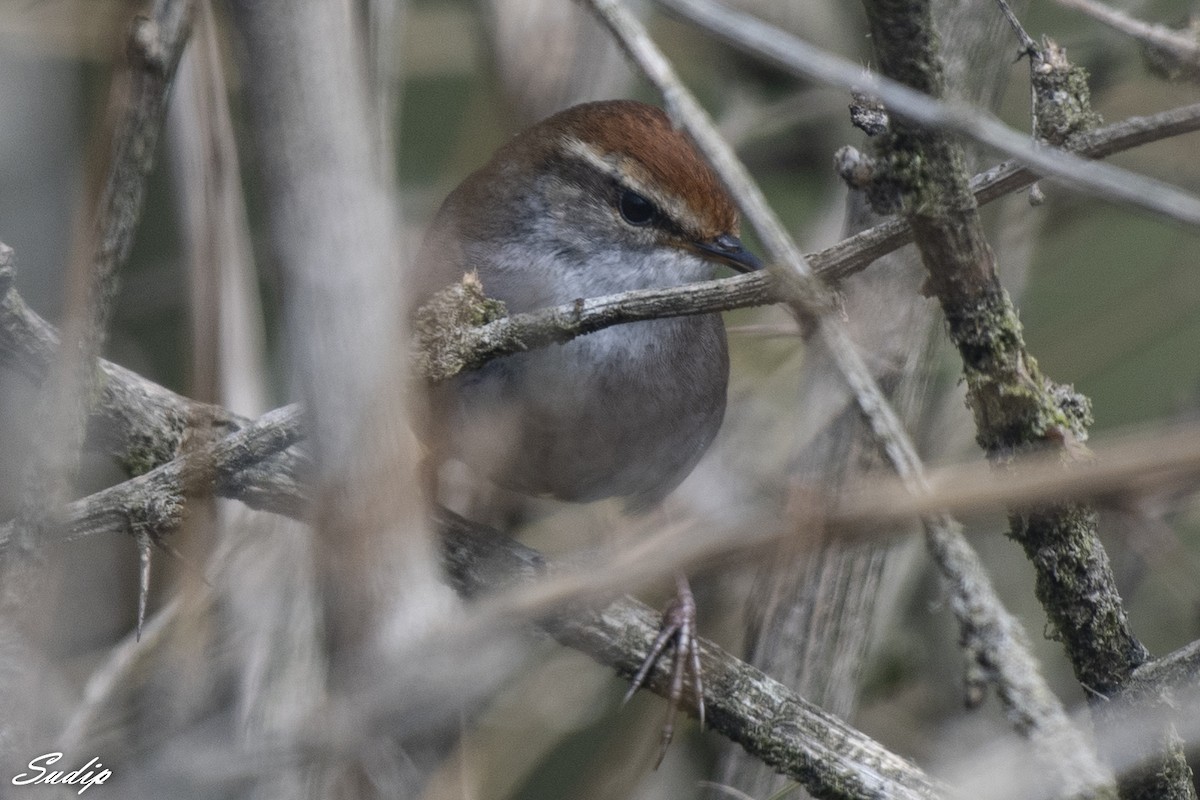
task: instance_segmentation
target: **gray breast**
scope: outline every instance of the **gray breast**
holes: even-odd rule
[[[500,485],[533,495],[547,495],[570,501],[587,501],[614,496],[627,497],[631,508],[648,507],[673,489],[687,475],[715,437],[724,415],[728,360],[724,327],[718,315],[632,323],[607,329],[562,345],[505,358],[458,380],[455,390],[456,418],[451,436],[456,455]]]
[[[715,437],[723,418],[729,365],[723,322],[717,314],[640,322],[616,326],[556,346],[498,359],[471,373],[460,376],[438,392],[439,430],[451,453],[483,477],[522,493],[578,501],[625,496],[631,508],[648,507],[673,489],[688,474]],[[477,269],[487,295],[505,301],[511,314],[631,289],[669,286],[713,277],[714,265],[675,248],[581,250],[538,227],[555,220],[551,208],[514,216],[510,228],[489,231],[486,238],[471,239],[451,228],[432,251],[454,280],[466,264]],[[545,246],[532,248],[529,241],[541,241]]]

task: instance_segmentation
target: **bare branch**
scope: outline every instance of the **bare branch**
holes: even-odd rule
[[[691,283],[671,288],[634,290],[596,298],[584,299],[537,311],[501,317],[485,324],[465,329],[436,315],[425,316],[425,311],[442,305],[438,297],[424,308],[417,322],[419,351],[416,358],[420,372],[432,380],[443,380],[459,372],[476,368],[497,357],[563,342],[617,324],[666,317],[702,314],[780,302],[772,275],[766,272],[756,272],[723,279]],[[483,304],[490,302],[480,293],[472,292],[469,284],[452,286],[456,302]],[[460,307],[455,306],[455,315],[462,313]]]
[[[1081,156],[1090,159],[1102,158],[1147,143],[1200,130],[1200,103],[1145,116],[1135,117],[1071,136],[1066,147]],[[906,219],[896,217],[808,257],[815,273],[829,280],[839,280],[861,271],[882,255],[912,241],[912,231]],[[1010,161],[998,165],[972,178],[970,187],[978,203],[982,205],[1031,185],[1041,176],[1037,171],[1018,162]]]
[[[716,729],[776,769],[800,782],[816,797],[843,798],[931,798],[946,792],[918,769],[767,676],[705,640],[700,640],[705,686],[706,719]],[[629,679],[637,670],[660,628],[661,614],[632,599],[626,597],[598,610],[574,604],[567,612],[553,614],[539,623],[561,642],[582,651]],[[521,581],[536,581],[544,571],[544,563],[536,551],[496,535],[495,531],[440,510],[435,521],[447,544],[449,571],[459,589],[469,595],[495,586],[495,575],[518,576]],[[664,697],[669,691],[669,665],[660,662],[649,677],[649,688]]]
[[[940,302],[951,337],[962,358],[968,404],[974,415],[978,442],[991,458],[1003,464],[1016,452],[1036,446],[1057,446],[1068,457],[1081,448],[1071,446],[1086,439],[1091,410],[1087,399],[1043,376],[1025,347],[1015,308],[1000,283],[993,254],[969,188],[962,145],[943,130],[900,119],[877,142],[877,160],[894,168],[884,178],[898,189],[929,277],[928,289]],[[1121,689],[1133,668],[1150,657],[1132,630],[1105,551],[1097,536],[1095,508],[1061,502],[1042,509],[1011,513],[1011,535],[1021,544],[1037,572],[1037,595],[1065,646],[1080,684],[1107,696]],[[928,1],[867,0],[866,7],[875,55],[883,72],[929,95],[940,96],[944,91],[943,67]],[[1150,746],[1161,747],[1161,756],[1152,767],[1122,784],[1137,797],[1194,797],[1190,774],[1178,744],[1170,732]],[[1072,759],[1066,789],[1109,797],[1114,790],[1089,748],[1053,755]],[[1086,95],[1078,101],[1086,109]]]
[[[461,370],[476,367],[493,358],[561,342],[615,324],[668,316],[710,313],[786,301],[770,272],[757,272],[714,281],[694,283],[668,289],[640,290],[588,299],[551,308],[501,318],[473,329],[423,330],[420,344],[425,350],[416,357],[424,375],[432,380],[442,380]],[[1142,117],[1136,117],[1072,136],[1068,146],[1084,158],[1101,158],[1140,145],[1200,130],[1200,103]],[[896,217],[806,257],[815,274],[830,281],[842,280],[862,270],[882,256],[912,241],[912,231],[906,219]],[[1030,185],[1039,177],[1036,172],[1015,162],[1004,162],[971,179],[971,189],[978,203],[985,204]]]
[[[1056,0],[1061,6],[1079,11],[1119,32],[1127,34],[1140,42],[1153,54],[1169,62],[1163,65],[1169,77],[1185,76],[1192,80],[1200,79],[1200,43],[1196,39],[1194,26],[1189,32],[1193,34],[1192,38],[1164,26],[1146,23],[1094,0]]]
[[[928,800],[945,792],[917,768],[708,641],[700,642],[709,688],[705,698],[712,726],[773,766],[805,784],[816,796],[855,799],[879,796]],[[245,484],[257,474],[252,468],[301,438],[301,413],[295,405],[270,412],[238,432],[131,480],[71,504],[65,537],[117,533],[157,541],[174,532],[184,522],[186,494],[191,487],[212,487],[219,496],[242,498],[255,495]],[[469,596],[540,579],[547,566],[540,554],[488,528],[438,509],[435,522],[443,537],[446,568],[459,591]],[[589,654],[628,679],[637,669],[658,630],[659,614],[628,597],[597,610],[574,602],[568,612],[542,617],[540,624],[565,644]],[[308,502],[300,496],[277,497],[271,505],[293,516],[307,516]],[[664,663],[652,673],[646,686],[662,696],[669,692],[670,672]],[[12,525],[0,527],[0,553],[11,539]],[[127,650],[119,664],[138,663]],[[118,679],[108,673],[103,684],[112,686]],[[196,480],[196,471],[211,476],[211,480]],[[150,627],[161,629],[158,619]],[[100,701],[92,697],[89,708]]]
[[[68,541],[84,536],[100,534],[125,534],[155,543],[176,531],[185,519],[187,497],[195,493],[245,500],[252,506],[264,507],[253,500],[263,496],[264,487],[248,485],[259,474],[253,468],[302,439],[301,414],[298,406],[289,406],[266,413],[257,421],[221,440],[201,447],[139,476],[69,504],[65,510],[65,524],[56,534]],[[285,484],[276,483],[267,488],[273,495],[267,507],[300,518],[305,505],[298,496],[279,491]],[[0,526],[0,554],[12,544],[13,524]]]
[[[1130,204],[1189,225],[1200,224],[1200,198],[1155,180],[1110,165],[1087,162],[1063,150],[1031,143],[1028,136],[1008,127],[981,109],[937,100],[897,82],[863,70],[861,66],[831,54],[758,19],[705,0],[659,0],[667,8],[745,52],[805,78],[878,96],[893,114],[901,115],[915,122],[964,135],[996,149],[1073,188],[1109,200]]]
[[[153,167],[155,150],[162,127],[172,80],[190,33],[193,5],[189,0],[158,0],[148,16],[136,18],[129,39],[132,85],[123,117],[114,134],[114,152],[97,217],[99,236],[99,249],[93,266],[98,284],[110,281],[117,267],[128,258],[141,213],[146,178]],[[109,285],[102,287],[110,291],[114,288]]]
[[[108,101],[118,119],[112,134],[111,152],[94,218],[91,214],[86,249],[73,260],[70,276],[65,337],[71,346],[60,351],[60,362],[54,367],[38,411],[39,447],[25,478],[27,484],[20,517],[21,547],[33,546],[35,530],[52,521],[78,467],[78,459],[91,399],[96,391],[93,361],[103,347],[116,289],[116,270],[128,259],[141,213],[147,178],[153,166],[157,142],[163,123],[170,85],[189,33],[192,7],[190,0],[158,0],[148,16],[136,17],[128,38],[129,67],[114,78]]]
[[[244,459],[239,478],[217,483],[217,488],[255,505],[300,518],[305,517],[306,494],[295,479],[300,463],[292,451],[281,452],[256,466],[246,467],[245,463],[253,460],[255,450],[236,446],[239,441],[275,442],[271,447],[282,447],[300,433],[293,428],[296,420],[294,409],[283,409],[264,417],[247,430],[190,457],[195,463],[206,463],[217,475],[233,471],[236,459]],[[530,550],[477,526],[439,512],[436,523],[445,535],[450,569],[458,585],[474,593],[512,584],[515,575],[520,579],[530,579],[545,569],[544,562]],[[576,637],[586,646],[600,652],[605,663],[636,665],[640,663],[640,654],[656,625],[656,616],[648,610],[635,605],[632,613],[623,601],[612,609],[601,612],[588,611],[589,615],[579,621],[579,630],[574,630],[569,615],[561,615],[554,620],[557,635]],[[122,390],[108,396],[110,402],[124,402],[130,405],[107,411],[114,418],[143,416],[145,412],[137,409],[134,397],[147,404],[166,404],[173,414],[184,413],[176,406],[190,402],[130,373],[109,366],[107,373],[114,384],[131,383]],[[99,530],[129,532],[129,514],[115,509],[109,511],[99,498],[87,498],[74,506],[82,516],[72,529],[78,536]],[[777,707],[787,708],[790,713],[804,714],[806,706],[796,705],[787,694],[777,694],[774,686],[765,683],[754,673],[748,673],[751,690],[764,692]],[[165,499],[171,497],[187,459],[183,459],[153,476],[142,476],[143,485],[158,481]],[[1125,477],[1153,469],[1152,454],[1163,452],[1159,442],[1149,442],[1139,456],[1126,458],[1123,467]],[[854,514],[887,513],[876,505],[874,511],[856,510],[851,502],[825,518],[830,524],[853,523]],[[705,654],[714,653],[713,674],[725,675],[734,668],[719,651],[706,645]],[[705,700],[709,705],[732,702],[719,682],[710,682],[714,696]],[[611,616],[622,626],[608,629],[609,633],[594,631],[597,613],[604,622]],[[770,738],[749,746],[768,748],[773,753],[784,753],[779,740]],[[1104,490],[1121,481],[1121,474],[1109,473],[1094,489]],[[917,773],[905,772],[916,784],[907,784],[911,790],[926,781]],[[833,769],[848,769],[861,776],[859,768],[838,760]],[[972,501],[972,490],[950,484],[947,491],[964,493]],[[738,548],[748,546],[742,543],[726,543],[725,554],[736,553]],[[786,736],[790,731],[781,718],[774,733]],[[648,558],[643,560],[667,570],[666,559]],[[984,473],[975,476],[980,485],[994,480]],[[100,527],[85,529],[83,518],[95,520]],[[806,725],[820,725],[822,717],[806,717]],[[158,514],[157,519],[169,521],[177,519],[173,514]],[[130,492],[130,488],[114,487],[115,496]],[[169,528],[152,530],[155,536],[168,535]],[[692,557],[701,560],[713,556],[699,551]],[[750,729],[742,727],[736,736],[751,736]],[[1195,441],[1175,433],[1167,439]],[[730,724],[737,727],[746,721],[731,717]],[[865,752],[873,752],[868,745],[854,739]],[[912,508],[897,508],[897,514],[912,513]],[[674,543],[666,543],[667,550],[678,551]],[[984,638],[988,630],[985,626],[976,635]],[[943,484],[943,480],[935,474],[934,484]],[[948,473],[961,473],[960,468],[951,468]],[[1106,464],[1108,459],[1103,457],[1098,466]],[[3,286],[3,275],[0,271],[0,290]],[[975,492],[983,492],[984,486],[977,486]],[[142,521],[147,523],[151,519],[143,514]],[[1178,455],[1179,464],[1194,463],[1186,462]],[[827,779],[818,775],[810,781]],[[509,565],[499,570],[498,564]],[[1112,459],[1119,460],[1119,452]]]
[[[1009,23],[1018,39],[1022,49],[1027,53],[1031,53],[1036,49],[1037,45],[1025,30],[1007,0],[997,0],[997,4],[1003,15]]]
[[[1129,692],[1135,696],[1148,692],[1160,692],[1171,687],[1200,686],[1200,641],[1195,641],[1171,653],[1144,664],[1135,669],[1130,680]]]
[[[924,470],[914,445],[864,363],[843,324],[823,311],[828,307],[827,293],[730,147],[720,138],[706,114],[680,81],[638,21],[617,0],[590,0],[593,7],[663,96],[672,115],[689,134],[733,194],[747,219],[759,232],[774,263],[773,270],[786,299],[798,313],[818,319],[817,328],[889,461],[914,494],[928,492]],[[974,551],[965,540],[957,523],[943,514],[924,518],[927,545],[946,581],[964,645],[977,673],[994,682],[1018,729],[1032,737],[1050,760],[1058,756],[1072,767],[1066,783],[1081,791],[1098,787],[1099,796],[1112,781],[1043,679],[1017,622],[1003,607]]]

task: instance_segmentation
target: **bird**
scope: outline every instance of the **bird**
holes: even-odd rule
[[[419,301],[473,272],[490,300],[500,300],[511,315],[628,290],[671,287],[717,277],[723,267],[746,273],[764,266],[739,238],[739,216],[730,195],[687,135],[658,107],[631,99],[583,103],[559,112],[516,134],[449,194],[431,221],[415,264],[413,290]],[[690,473],[716,437],[725,413],[730,361],[724,325],[719,313],[623,323],[549,347],[502,357],[429,388],[427,433],[435,460],[456,459],[476,475],[516,494],[580,503],[621,497],[629,514],[653,510]],[[675,650],[659,763],[670,743],[688,669],[702,726],[704,706],[695,623],[695,602],[686,578],[680,575],[660,632],[626,696],[633,695],[668,646]]]

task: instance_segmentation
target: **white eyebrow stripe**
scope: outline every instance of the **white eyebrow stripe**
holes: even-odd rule
[[[625,178],[621,173],[616,164],[605,158],[603,154],[591,145],[575,137],[563,137],[562,142],[563,149],[568,153],[579,157],[599,170],[619,181],[624,182]]]
[[[602,173],[614,179],[617,183],[641,194],[650,200],[672,220],[694,230],[698,230],[703,227],[690,209],[676,197],[664,194],[642,182],[637,176],[621,170],[617,159],[606,155],[592,145],[576,137],[562,137],[561,144],[565,153],[579,157]]]

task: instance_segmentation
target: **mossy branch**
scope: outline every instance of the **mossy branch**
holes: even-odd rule
[[[148,458],[166,458],[145,474],[69,505],[64,526],[54,531],[68,538],[104,533],[124,533],[154,542],[172,535],[186,518],[185,498],[202,489],[301,520],[309,514],[307,490],[300,477],[307,472],[307,458],[289,446],[302,435],[301,414],[295,406],[277,410],[255,421],[182,397],[130,371],[99,360],[105,386],[95,413],[112,424],[104,441],[122,455],[136,449]],[[769,764],[806,785],[814,796],[855,800],[881,796],[925,800],[947,795],[945,789],[915,766],[711,643],[702,642],[709,714],[713,727]],[[627,597],[600,609],[580,607],[542,619],[541,624],[559,640],[590,655],[628,678],[642,661],[659,627],[659,614]],[[536,577],[545,563],[537,553],[495,532],[439,509],[433,522],[442,536],[447,569],[458,589],[470,595],[494,590]],[[33,380],[44,374],[58,342],[56,330],[26,307],[12,286],[11,249],[0,247],[0,363],[18,367]],[[206,421],[229,430],[229,434],[180,456],[175,432],[168,428],[156,439],[153,428],[167,419]],[[646,683],[653,692],[666,694],[671,678],[662,664]],[[0,553],[11,539],[12,527],[0,525]]]
[[[184,398],[136,374],[101,361],[109,390],[101,397],[98,412],[119,428],[108,441],[122,451],[116,432],[151,431],[154,420],[167,417],[219,419],[232,433],[134,480],[77,503],[70,536],[90,535],[101,531],[137,533],[155,538],[167,537],[182,519],[179,499],[198,483],[185,478],[199,470],[212,477],[213,491],[260,508],[298,518],[306,516],[307,494],[300,477],[305,471],[305,457],[287,446],[301,433],[296,409],[282,409],[254,422]],[[943,791],[923,773],[803,701],[762,674],[706,643],[704,647],[706,675],[712,676],[711,718],[721,731],[824,797],[862,797],[866,796],[929,797]],[[440,510],[434,520],[443,537],[448,570],[459,589],[473,595],[536,577],[547,565],[534,551]],[[555,636],[627,675],[638,663],[657,625],[657,614],[627,598],[602,609],[559,614],[545,623]],[[0,331],[39,330],[43,335],[24,342],[39,352],[15,361],[36,379],[36,362],[52,353],[56,336],[53,328],[28,310],[10,288],[0,305]],[[1153,672],[1151,664],[1139,671],[1140,687],[1149,690],[1187,670],[1195,671],[1195,657],[1172,660],[1185,666]],[[174,435],[170,434],[146,452],[169,452]],[[656,673],[650,688],[663,692],[668,677]],[[0,292],[11,282],[11,270],[0,268]],[[26,315],[23,325],[13,326],[13,313]]]
[[[894,114],[891,130],[877,140],[876,162],[882,176],[877,192],[888,196],[888,204],[904,208],[928,274],[928,290],[942,305],[951,338],[962,357],[968,404],[974,413],[978,441],[992,459],[1002,464],[1017,451],[1060,446],[1068,458],[1085,437],[1090,420],[1087,400],[1046,378],[1026,349],[1016,311],[1001,285],[970,188],[961,146],[946,133],[920,126]],[[1021,543],[1037,571],[1037,594],[1066,649],[1078,679],[1096,697],[1107,697],[1121,690],[1133,671],[1150,657],[1132,631],[1106,555],[1097,535],[1095,510],[1078,504],[1061,504],[1033,513],[1013,513],[1011,535]],[[925,0],[865,0],[876,56],[883,74],[936,97],[943,93],[942,71],[929,5]],[[1168,731],[1161,740],[1162,756],[1140,778],[1122,783],[1124,797],[1194,798],[1195,794],[1181,749]],[[1076,110],[1089,108],[1086,96],[1060,97],[1059,104]],[[1086,83],[1075,78],[1057,87],[1086,91]],[[1052,133],[1067,135],[1054,124]],[[1043,119],[1051,113],[1042,105]]]

